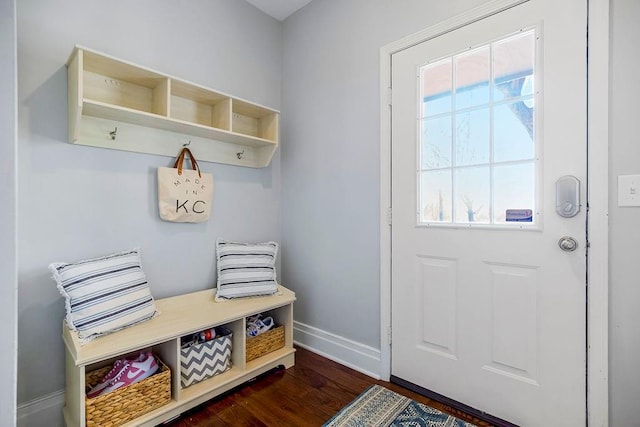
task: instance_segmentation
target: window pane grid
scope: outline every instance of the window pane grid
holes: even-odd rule
[[[418,223],[481,224],[503,224],[511,222],[509,210],[535,210],[535,172],[536,150],[534,144],[534,93],[533,88],[535,31],[530,31],[460,53],[426,65],[420,69],[421,105],[419,122],[420,132],[418,175]],[[449,93],[427,92],[436,87]],[[438,105],[428,106],[437,99],[442,101]],[[432,84],[424,79],[437,77]],[[517,185],[527,194],[519,194]]]

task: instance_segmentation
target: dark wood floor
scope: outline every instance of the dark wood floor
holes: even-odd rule
[[[415,400],[456,416],[483,427],[491,425],[464,414],[460,413],[422,396],[396,385],[379,381],[301,348],[297,348],[296,365],[288,370],[276,371],[248,383],[231,392],[210,401],[185,413],[178,419],[166,425],[173,427],[209,427],[228,426],[241,427],[276,426],[280,427],[293,426],[320,426],[372,384],[379,384]]]

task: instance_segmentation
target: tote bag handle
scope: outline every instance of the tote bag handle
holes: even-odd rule
[[[197,171],[200,178],[202,178],[201,172],[198,164],[193,154],[188,147],[184,147],[178,156],[174,164],[174,168],[178,168],[178,175],[182,175],[183,165],[186,153],[188,154],[192,165],[192,169]]]

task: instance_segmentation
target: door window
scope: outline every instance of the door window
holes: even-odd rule
[[[487,225],[532,224],[536,222],[536,205],[537,199],[535,105],[536,86],[535,59],[536,30],[532,29],[425,64],[419,68],[419,109],[418,220],[418,224],[482,224]]]

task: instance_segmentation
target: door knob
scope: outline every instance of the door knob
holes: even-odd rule
[[[558,244],[560,248],[564,251],[571,252],[576,250],[578,246],[578,242],[573,238],[568,236],[564,236],[559,239]]]

